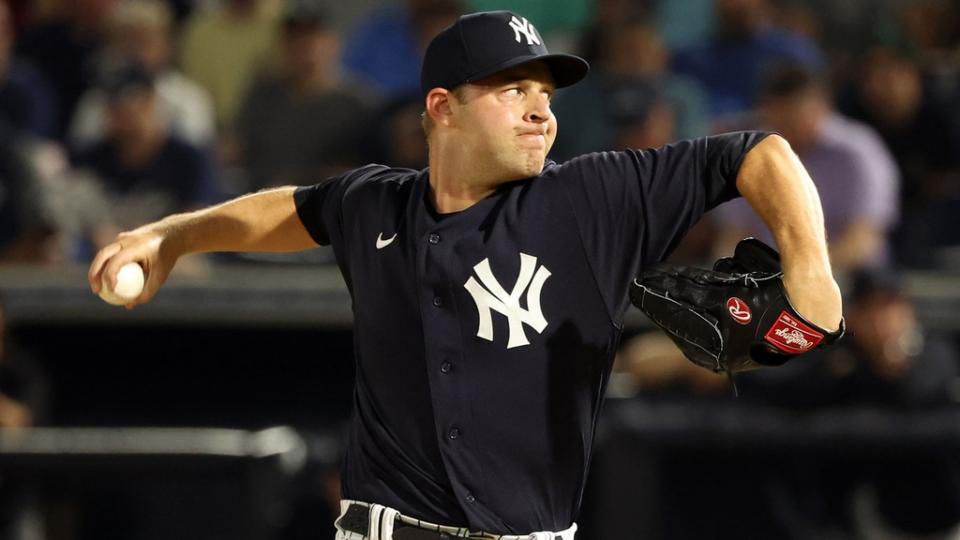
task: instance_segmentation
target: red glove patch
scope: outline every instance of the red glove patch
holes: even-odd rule
[[[783,310],[777,320],[770,328],[764,339],[780,350],[792,354],[800,354],[808,351],[819,344],[825,338],[822,333],[818,332]]]

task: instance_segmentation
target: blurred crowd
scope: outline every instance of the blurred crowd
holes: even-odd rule
[[[510,8],[530,18],[552,49],[582,54],[593,66],[586,81],[558,93],[552,105],[560,126],[551,158],[559,162],[588,151],[657,147],[678,139],[738,129],[774,129],[789,141],[820,190],[834,268],[846,276],[848,337],[841,345],[798,364],[739,378],[742,395],[794,410],[869,404],[904,409],[944,406],[960,401],[956,342],[925,331],[902,282],[901,269],[960,270],[960,0],[367,0],[351,8],[331,0],[0,0],[0,263],[83,264],[118,232],[158,218],[271,186],[315,183],[330,175],[373,161],[413,169],[427,166],[427,150],[420,126],[419,58],[431,37],[466,11]],[[918,523],[897,523],[898,513],[881,512],[883,505],[900,509],[909,484],[933,485],[916,475],[884,485],[868,470],[844,488],[854,502],[806,521],[818,539],[851,526],[872,539],[896,529],[920,534],[935,521],[941,532],[960,523],[960,474],[952,459],[925,465],[946,487],[925,493],[948,511]],[[613,381],[619,392],[649,400],[675,396],[708,400],[730,392],[730,381],[687,363],[665,337],[653,332],[625,342]],[[745,235],[771,239],[757,216],[741,201],[733,201],[705,217],[673,254],[673,261],[704,262],[726,253]],[[0,347],[0,427],[27,426],[39,418],[38,388],[27,361]],[[817,497],[823,492],[807,492],[792,498]]]
[[[607,149],[655,147],[677,139],[757,126],[778,131],[790,141],[820,189],[835,266],[842,271],[867,267],[960,268],[960,234],[950,218],[960,206],[960,7],[954,0],[683,0],[565,0],[561,1],[427,0],[367,1],[346,19],[343,6],[322,0],[1,0],[0,17],[0,262],[81,263],[119,231],[163,216],[269,186],[310,183],[370,161],[417,169],[426,166],[426,148],[420,129],[419,62],[427,41],[462,12],[509,7],[529,16],[553,48],[582,54],[594,67],[587,81],[559,93],[553,106],[561,124],[552,158],[561,161],[581,153]],[[733,203],[703,221],[676,254],[678,259],[708,260],[745,235],[766,236],[760,221],[744,203]]]

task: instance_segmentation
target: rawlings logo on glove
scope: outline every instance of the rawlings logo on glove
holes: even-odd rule
[[[780,365],[792,358],[818,347],[833,343],[844,334],[843,320],[837,332],[830,332],[804,319],[791,305],[782,284],[779,253],[757,239],[749,238],[738,243],[733,257],[722,258],[715,263],[713,270],[661,265],[643,273],[632,284],[630,293],[631,301],[665,332],[694,363],[717,372],[725,371],[733,373],[765,366]]]
[[[738,298],[730,298],[727,302],[727,306],[730,316],[737,322],[744,325],[749,323],[752,318],[748,305],[742,300]]]

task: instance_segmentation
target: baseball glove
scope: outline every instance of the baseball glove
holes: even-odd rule
[[[783,287],[779,253],[759,240],[748,238],[738,243],[733,256],[719,259],[711,270],[662,264],[642,273],[632,284],[630,294],[632,303],[642,311],[676,343],[687,358],[702,367],[718,372],[734,373],[766,366],[778,366],[797,356],[838,340],[845,333],[843,320],[838,331],[830,332],[808,321],[792,307]]]

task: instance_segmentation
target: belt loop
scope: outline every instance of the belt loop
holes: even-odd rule
[[[395,521],[400,511],[388,507],[384,507],[381,517],[381,522],[382,524],[380,529],[383,535],[383,540],[392,540],[392,536],[393,534]]]
[[[348,534],[346,531],[342,530],[341,523],[351,503],[351,501],[344,499],[340,499],[340,515],[335,519],[334,523],[335,527],[338,531],[338,540],[339,540],[341,534],[345,535]]]
[[[381,520],[385,507],[378,504],[371,504],[369,508],[369,520],[368,533],[367,535],[369,540],[393,540],[388,536],[381,536]]]

